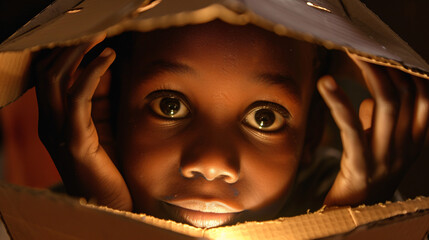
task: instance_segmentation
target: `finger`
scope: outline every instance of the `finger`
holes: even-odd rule
[[[68,108],[69,114],[68,143],[67,143],[69,150],[73,157],[77,174],[81,184],[81,188],[86,190],[86,196],[96,199],[98,204],[105,205],[121,209],[130,210],[132,205],[127,187],[121,175],[115,165],[111,160],[108,154],[110,148],[105,149],[100,143],[99,134],[98,130],[100,130],[101,134],[108,133],[107,129],[97,129],[91,117],[92,99],[99,84],[101,78],[106,72],[108,68],[114,60],[115,56],[115,52],[111,49],[106,49],[102,53],[85,68],[68,92]],[[108,138],[109,136],[100,135],[103,138]]]
[[[342,170],[346,170],[353,174],[358,174],[362,173],[362,177],[366,180],[367,167],[366,160],[366,150],[362,127],[357,116],[353,109],[353,107],[349,100],[331,76],[326,76],[319,79],[317,86],[320,93],[330,110],[335,122],[339,128],[343,145],[343,153],[346,158],[347,162],[342,161],[341,166]],[[346,169],[342,168],[346,166]]]
[[[94,46],[105,38],[105,35],[99,35],[90,42],[82,44],[72,47],[62,48],[54,51],[52,56],[41,64],[45,65],[38,68],[39,73],[42,77],[38,82],[38,90],[40,94],[38,94],[38,99],[40,103],[42,118],[49,119],[53,119],[57,132],[62,130],[64,122],[64,100],[65,98],[64,93],[69,83],[73,81],[74,72],[82,60],[85,53],[89,51]]]
[[[375,109],[374,113],[371,146],[374,161],[377,165],[376,169],[383,175],[388,165],[389,166],[392,155],[394,144],[393,140],[399,111],[399,98],[397,95],[396,89],[393,84],[387,73],[380,68],[352,57],[352,58],[361,70],[365,80],[370,90],[370,92],[375,102]]]
[[[111,107],[109,95],[110,89],[110,72],[108,69],[105,74],[101,78],[97,88],[92,99],[92,110],[91,112],[93,121],[98,133],[99,137],[100,143],[105,149],[107,153],[111,156],[110,151],[105,146],[113,144],[113,138],[111,126],[112,122],[111,121]]]
[[[69,90],[69,94],[77,101],[83,101],[87,102],[91,100],[99,84],[101,78],[106,72],[109,67],[113,62],[116,56],[114,51],[110,48],[106,48],[95,60],[88,65],[88,66],[79,77],[79,78]]]
[[[46,51],[40,52],[36,58],[37,64],[36,69],[36,73],[38,77],[36,81],[36,90],[40,115],[44,116],[51,112],[50,116],[51,115],[62,115],[63,101],[59,92],[53,90],[50,83],[54,81],[50,79],[55,77],[52,71],[52,66],[56,59],[60,57],[65,51],[63,48],[57,48],[57,49]]]
[[[63,76],[68,76],[76,71],[86,53],[87,53],[95,46],[104,40],[106,36],[105,34],[101,34],[91,39],[87,42],[74,46],[70,47],[66,47],[64,53],[62,54],[62,58],[58,59],[54,67],[54,70]]]
[[[72,139],[80,144],[89,138],[87,134],[92,132],[96,132],[91,116],[91,107],[92,109],[91,101],[102,75],[106,72],[108,68],[114,60],[115,54],[112,49],[107,48],[93,61],[92,61],[82,73],[68,92],[67,101],[70,114],[70,131],[74,136]]]
[[[425,137],[427,133],[429,124],[429,80],[418,78],[413,78],[416,85],[416,98],[414,114],[412,133],[413,143],[415,143],[417,149],[421,149],[424,143]]]
[[[388,73],[394,84],[397,90],[399,97],[400,101],[399,112],[397,120],[394,138],[395,157],[391,160],[395,162],[391,164],[392,171],[402,168],[404,161],[409,160],[406,162],[410,163],[413,161],[409,161],[415,157],[410,155],[412,152],[412,127],[414,111],[415,95],[415,90],[414,81],[406,74],[399,71],[395,69],[388,69]]]
[[[74,74],[77,68],[81,62],[85,54],[97,44],[102,41],[105,37],[105,35],[98,35],[89,42],[85,43],[75,46],[62,48],[58,52],[59,57],[46,60],[51,62],[45,64],[53,63],[48,65],[49,69],[47,73],[47,81],[45,84],[46,92],[50,98],[51,108],[55,110],[59,110],[62,108],[58,106],[59,103],[64,101],[64,94],[66,90],[73,81]]]
[[[109,121],[111,116],[110,103],[110,96],[109,98],[110,88],[111,74],[109,70],[107,70],[106,73],[101,76],[99,83],[96,89],[92,98],[92,110],[91,114],[93,119],[96,124],[99,123],[107,122]]]
[[[52,66],[55,61],[58,57],[60,55],[64,52],[65,48],[55,48],[53,49],[45,49],[40,51],[36,53],[33,60],[36,65],[36,70],[39,71],[44,71]]]
[[[101,78],[100,82],[97,87],[94,94],[93,100],[100,98],[103,98],[108,97],[110,91],[111,81],[111,71],[107,70],[103,75]]]
[[[372,125],[373,116],[374,108],[374,100],[370,98],[367,99],[366,99],[360,104],[359,111],[359,118],[360,120],[364,131],[367,131],[371,129]]]

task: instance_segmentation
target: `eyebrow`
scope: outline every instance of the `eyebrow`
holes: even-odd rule
[[[154,61],[149,63],[149,65],[143,69],[141,73],[144,77],[148,77],[156,75],[160,73],[169,72],[167,73],[182,74],[195,74],[196,72],[194,69],[189,66],[188,65],[173,61],[161,60],[156,60]]]
[[[282,74],[262,73],[264,74],[259,74],[253,79],[256,81],[265,84],[278,86],[286,90],[292,94],[297,96],[300,97],[301,95],[300,88],[296,81],[292,76]]]
[[[169,60],[159,59],[149,63],[148,67],[143,70],[142,74],[145,78],[166,72],[170,73],[179,74],[196,74],[195,69],[185,64],[178,62]],[[262,73],[263,74],[258,74],[253,78],[256,82],[271,85],[276,85],[286,90],[290,93],[299,97],[301,96],[299,86],[293,77],[284,74]]]

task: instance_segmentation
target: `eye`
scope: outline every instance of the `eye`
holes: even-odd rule
[[[274,103],[268,102],[257,102],[257,106],[253,106],[256,104],[252,104],[253,107],[250,109],[243,119],[243,122],[247,125],[255,129],[262,131],[269,132],[273,132],[281,129],[286,124],[286,120],[290,115],[286,109],[280,105]]]
[[[167,118],[174,118],[179,119],[187,117],[189,113],[189,109],[180,96],[176,96],[170,92],[168,93],[164,92],[165,93],[164,96],[154,96],[153,100],[150,102],[150,106],[153,111],[153,112],[162,117]],[[163,93],[163,92],[157,92],[157,95]]]

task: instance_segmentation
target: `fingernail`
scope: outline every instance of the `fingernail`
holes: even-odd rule
[[[111,55],[112,51],[111,49],[108,48],[104,49],[104,51],[99,55],[102,57],[106,57]]]
[[[323,84],[326,89],[330,91],[335,91],[337,89],[337,85],[335,81],[331,78],[326,78],[325,80],[324,78]]]

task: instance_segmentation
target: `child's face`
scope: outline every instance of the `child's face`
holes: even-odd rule
[[[136,40],[134,56],[125,77],[120,108],[119,135],[120,148],[119,155],[122,171],[132,196],[135,211],[147,213],[158,217],[173,219],[201,227],[212,227],[244,220],[273,218],[283,205],[294,180],[303,148],[310,102],[314,90],[313,61],[315,57],[315,46],[275,35],[253,26],[233,26],[216,21],[206,24],[159,31],[139,35]]]

